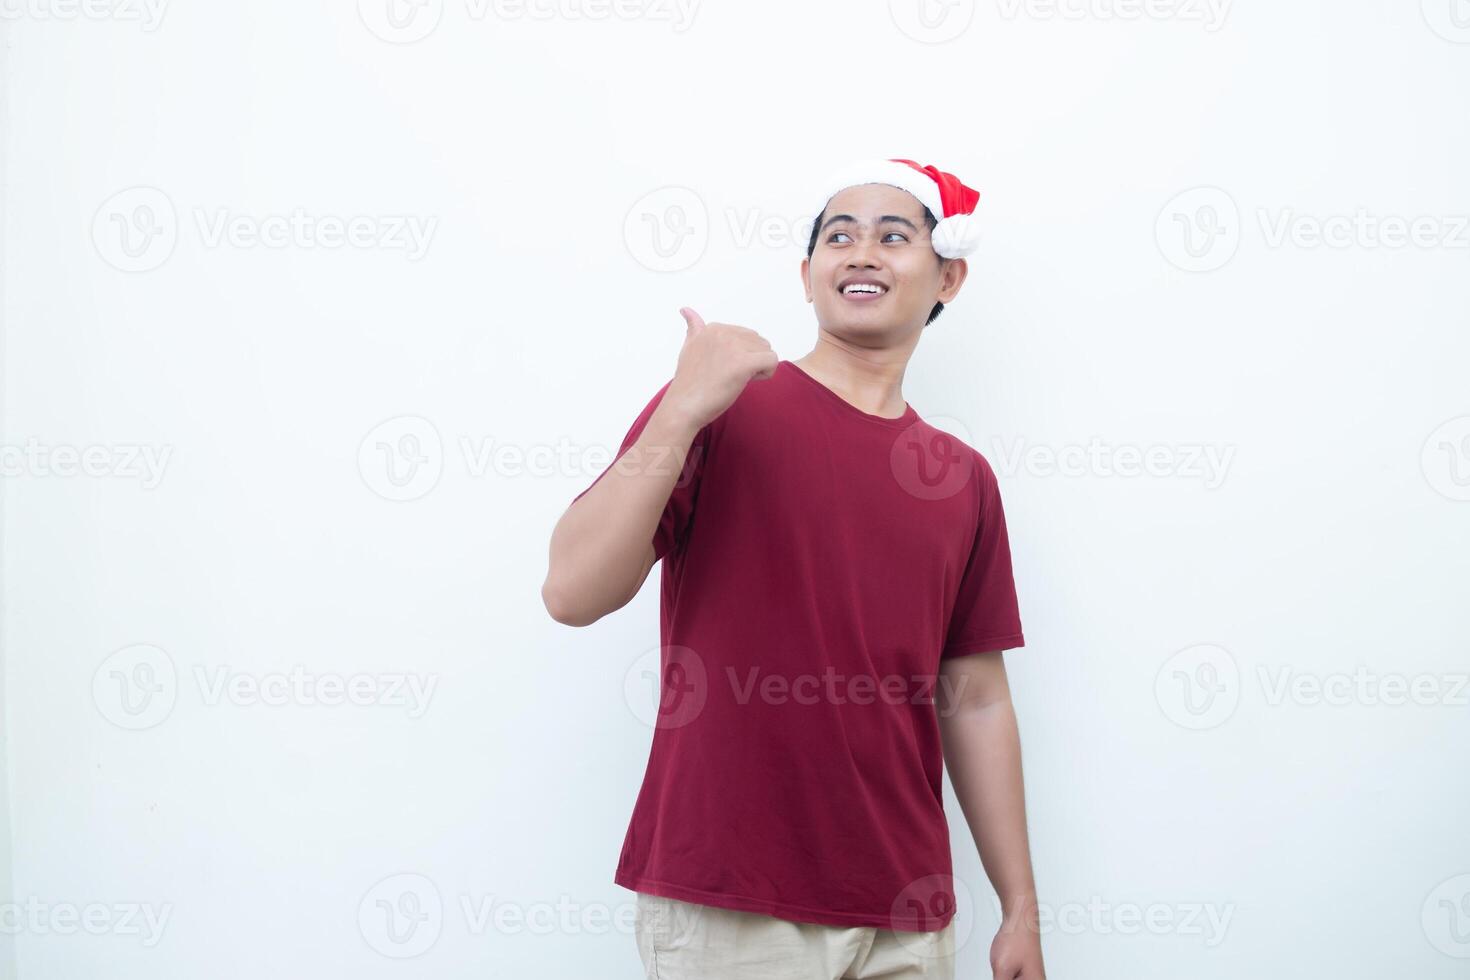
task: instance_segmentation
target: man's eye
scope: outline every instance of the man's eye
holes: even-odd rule
[[[907,238],[903,233],[897,232],[889,232],[884,234],[883,239],[886,241],[889,236],[896,236],[900,241],[907,242]],[[844,236],[851,237],[845,232],[839,231],[831,234],[827,241],[831,243],[835,242],[838,236]]]

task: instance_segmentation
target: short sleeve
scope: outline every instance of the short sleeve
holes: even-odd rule
[[[980,483],[980,511],[976,534],[957,594],[941,659],[986,651],[1022,647],[1024,643],[1004,512],[997,479],[989,464],[977,455],[976,473]]]
[[[655,559],[660,559],[683,543],[692,519],[709,436],[709,425],[698,432],[687,454],[653,537]],[[638,438],[672,381],[665,383],[653,396],[631,425],[611,463],[584,489],[573,498],[572,504],[586,493],[614,467],[670,467],[676,465],[676,456],[668,447],[648,447],[641,460],[628,455],[628,450]]]

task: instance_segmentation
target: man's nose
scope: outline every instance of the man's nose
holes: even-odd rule
[[[878,265],[876,246],[865,239],[855,243],[848,251],[848,265],[869,268]]]

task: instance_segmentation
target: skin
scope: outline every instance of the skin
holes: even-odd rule
[[[968,274],[965,259],[941,259],[932,247],[921,203],[909,193],[887,185],[869,184],[843,189],[828,202],[812,256],[801,263],[802,285],[819,323],[815,347],[793,363],[863,412],[895,419],[904,413],[903,376],[934,303],[953,301]],[[655,561],[651,539],[697,432],[729,407],[747,384],[770,378],[779,360],[768,342],[753,330],[732,324],[707,323],[691,308],[682,308],[687,332],[673,381],[628,454],[633,464],[610,470],[562,516],[553,532],[543,599],[553,618],[570,625],[585,626],[627,603],[640,589]],[[947,770],[986,872],[1002,903],[1002,923],[989,951],[993,980],[1045,980],[1026,824],[1019,734],[1001,650],[983,651],[942,661],[936,703]],[[861,304],[843,298],[838,284],[857,273],[889,287],[882,299]]]

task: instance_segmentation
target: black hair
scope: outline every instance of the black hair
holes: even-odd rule
[[[814,221],[807,249],[807,259],[811,258],[814,252],[818,237],[825,215],[825,206]],[[923,206],[924,221],[927,229],[932,233],[938,222],[927,206]],[[937,301],[929,314],[925,327],[937,318],[944,308],[944,304]],[[940,256],[941,264],[944,260]]]

